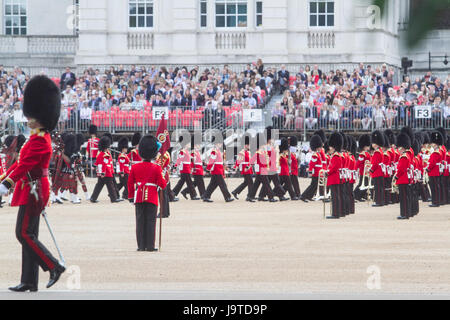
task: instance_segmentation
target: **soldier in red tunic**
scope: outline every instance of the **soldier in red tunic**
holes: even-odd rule
[[[232,194],[238,201],[238,196],[246,187],[248,191],[246,202],[256,202],[249,197],[251,193],[253,186],[253,178],[252,180],[253,171],[252,167],[248,167],[251,156],[250,153],[250,136],[245,136],[244,146],[243,150],[239,153],[233,169],[239,169],[245,181],[237,187],[233,192],[232,190]]]
[[[368,177],[364,177],[365,171],[366,163],[370,163],[371,157],[369,152],[371,144],[371,136],[367,134],[363,134],[359,139],[359,146],[360,152],[356,163],[356,167],[359,173],[359,182],[357,186],[354,191],[355,200],[360,201],[365,201],[367,198],[367,190],[360,190],[363,185],[368,185]]]
[[[89,128],[89,134],[91,137],[88,141],[86,149],[90,166],[91,172],[93,175],[93,166],[96,161],[97,156],[98,152],[98,144],[100,139],[97,136],[97,126],[93,125],[92,124]]]
[[[180,179],[176,185],[173,189],[176,198],[179,194],[185,183],[187,187],[192,200],[201,200],[197,195],[196,191],[191,178],[192,168],[191,153],[189,150],[190,142],[183,143],[183,138],[181,135],[178,142],[183,146],[179,153],[177,160],[175,164],[175,167],[179,168],[180,174]],[[185,192],[183,196],[187,199]]]
[[[318,182],[320,173],[323,169],[322,158],[320,153],[323,147],[323,143],[321,137],[316,134],[311,137],[310,143],[310,148],[313,154],[309,163],[309,169],[308,169],[311,178],[311,182],[307,189],[302,194],[300,199],[305,202],[312,201],[314,196],[317,194]]]
[[[138,132],[134,134],[132,138],[132,146],[134,149],[133,148],[129,154],[128,155],[129,160],[130,158],[130,163],[131,167],[135,164],[141,162],[142,160],[140,156],[139,155],[138,149],[138,145],[142,137],[141,133]]]
[[[280,151],[279,160],[280,170],[279,177],[282,189],[288,192],[292,201],[297,201],[299,200],[296,195],[293,188],[290,177],[290,146],[288,138],[283,138],[279,147],[279,153]]]
[[[448,202],[447,195],[448,194],[447,189],[447,181],[450,175],[448,171],[447,170],[447,150],[445,145],[447,141],[447,134],[445,129],[441,127],[436,129],[436,130],[442,134],[443,140],[442,144],[439,149],[440,157],[441,155],[440,171],[441,175],[440,180],[440,188],[441,192],[440,197],[440,204],[445,206]]]
[[[167,181],[164,178],[161,166],[152,162],[161,146],[155,137],[149,135],[142,138],[139,144],[139,154],[143,161],[132,166],[128,180],[129,200],[135,204],[136,220],[136,234],[138,251],[145,251],[154,252],[158,250],[155,247],[156,221],[158,202],[158,190],[166,188]]]
[[[375,207],[379,207],[384,206],[384,197],[385,191],[383,166],[383,162],[384,154],[382,148],[385,144],[384,137],[383,133],[379,131],[374,131],[371,138],[372,142],[372,146],[375,150],[373,155],[371,159],[371,167],[370,171],[374,188],[374,201],[376,203],[371,206]]]
[[[105,184],[106,184],[108,191],[109,197],[112,203],[121,202],[121,199],[118,199],[117,195],[117,191],[114,185],[113,178],[113,160],[111,154],[109,153],[109,149],[111,141],[106,135],[100,139],[99,144],[99,153],[98,153],[95,165],[97,168],[97,172],[98,180],[93,191],[90,201],[93,203],[98,203],[98,197]]]
[[[116,172],[119,176],[119,183],[117,186],[117,190],[119,193],[121,189],[124,188],[122,195],[122,199],[128,199],[128,179],[130,171],[130,160],[127,154],[128,148],[129,143],[128,138],[124,137],[119,140],[118,145],[118,150],[121,152],[118,157],[117,164]]]
[[[398,187],[399,191],[400,213],[399,220],[405,220],[411,218],[411,205],[410,201],[409,188],[410,180],[408,171],[410,167],[410,162],[408,157],[405,152],[411,148],[411,142],[409,137],[407,134],[401,133],[397,138],[397,144],[400,155],[401,154],[397,165],[395,174],[393,178],[394,182]]]
[[[298,147],[298,138],[295,136],[293,136],[289,138],[290,148],[290,158],[291,156],[290,162],[291,166],[290,171],[290,175],[291,183],[293,187],[296,197],[296,198],[300,199],[301,197],[301,192],[298,178],[299,172],[299,164],[297,151]]]
[[[443,138],[441,132],[436,131],[431,134],[431,146],[434,151],[431,155],[426,169],[428,173],[429,177],[429,183],[431,191],[432,204],[428,207],[439,207],[441,203],[440,197],[441,195],[441,190],[440,178],[441,174],[440,169],[441,158],[441,154],[439,151],[440,146],[442,146],[443,142]]]
[[[59,88],[48,78],[44,76],[36,76],[29,81],[24,92],[23,111],[28,120],[28,126],[32,129],[30,137],[22,148],[19,158],[9,169],[0,186],[0,195],[6,195],[11,188],[15,187],[11,206],[19,206],[16,230],[16,236],[22,246],[22,273],[21,284],[9,289],[16,292],[38,291],[38,267],[50,272],[50,279],[47,285],[48,289],[57,282],[65,269],[38,239],[40,216],[48,202],[50,186],[48,178],[48,171],[52,150],[50,132],[56,127],[60,114],[61,98]]]
[[[331,155],[331,157],[327,172],[327,187],[329,187],[331,191],[332,213],[331,217],[327,217],[327,219],[338,219],[345,216],[343,206],[343,194],[341,182],[341,177],[342,161],[343,159],[340,154],[343,144],[343,136],[335,131],[331,136],[328,142],[329,146],[329,152]]]

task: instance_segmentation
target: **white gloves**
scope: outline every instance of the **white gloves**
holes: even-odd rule
[[[9,190],[4,186],[6,185],[0,184],[0,195],[3,196],[7,195],[9,192]]]

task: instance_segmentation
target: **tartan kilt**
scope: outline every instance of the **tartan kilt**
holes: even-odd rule
[[[77,194],[77,184],[76,177],[74,174],[70,173],[62,173],[61,176],[61,187],[60,185],[61,190],[69,190],[70,194],[71,193]]]

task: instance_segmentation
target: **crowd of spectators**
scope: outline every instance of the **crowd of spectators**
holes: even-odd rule
[[[404,125],[409,125],[417,127],[433,127],[443,125],[450,128],[450,74],[445,80],[434,76],[429,71],[421,78],[412,79],[406,75],[401,83],[395,83],[395,73],[394,68],[384,65],[376,68],[361,63],[358,68],[350,72],[346,70],[323,72],[317,66],[301,68],[297,74],[291,76],[284,66],[279,72],[280,84],[283,96],[275,105],[272,111],[272,116],[275,127],[287,130],[313,130],[319,128],[333,129],[364,130],[387,128],[397,128]],[[415,119],[415,106],[431,106],[431,119]]]
[[[137,67],[133,65],[128,70],[122,66],[116,67],[112,66],[106,70],[89,68],[77,75],[68,67],[59,79],[53,79],[61,86],[62,100],[62,106],[60,122],[60,130],[65,125],[74,113],[78,113],[78,118],[83,124],[87,124],[91,121],[93,112],[100,111],[108,111],[114,108],[125,111],[141,111],[145,108],[167,106],[170,110],[179,109],[196,111],[200,109],[207,113],[209,118],[221,117],[225,108],[258,108],[263,106],[266,100],[271,94],[277,79],[277,72],[271,68],[265,69],[262,60],[249,64],[240,72],[235,72],[227,64],[222,68],[209,68],[201,69],[197,66],[191,69],[184,67]],[[0,106],[2,114],[1,118],[3,127],[7,126],[11,118],[14,109],[16,105],[20,106],[23,89],[30,76],[25,74],[19,67],[8,72],[0,65]]]

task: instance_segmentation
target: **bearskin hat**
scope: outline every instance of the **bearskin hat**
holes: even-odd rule
[[[77,140],[75,135],[73,134],[68,134],[65,136],[64,143],[64,154],[69,157],[73,155],[73,154],[77,152]]]
[[[246,135],[244,138],[244,145],[250,145],[250,136]]]
[[[348,143],[346,135],[342,132],[338,132],[342,137],[343,144],[342,145],[341,151],[343,150],[347,150],[347,145]]]
[[[265,135],[259,134],[256,135],[257,141],[257,147],[258,149],[262,147],[267,144],[267,141],[264,136]]]
[[[324,143],[327,141],[325,133],[323,129],[321,129],[319,130],[315,132],[314,131],[314,135],[318,135],[322,140],[323,144]]]
[[[449,151],[450,149],[450,135],[449,137],[448,135],[447,140],[445,144],[446,149]]]
[[[371,136],[367,134],[364,134],[360,136],[359,141],[359,147],[361,150],[365,147],[370,147],[371,145]]]
[[[280,153],[285,151],[289,150],[289,142],[287,138],[283,138],[281,141],[281,143],[279,147],[279,149]]]
[[[23,134],[19,134],[17,137],[17,139],[16,152],[20,152],[20,151],[22,147],[26,141],[26,139],[24,135]]]
[[[446,130],[442,127],[440,127],[436,129],[439,133],[440,132],[443,138],[444,143],[446,142],[447,138],[447,134]]]
[[[431,143],[438,144],[436,145],[442,146],[444,142],[444,140],[442,134],[438,131],[433,131],[431,135]]]
[[[349,136],[350,140],[350,150],[348,150],[352,153],[350,154],[356,155],[357,151],[357,144],[356,140],[353,136]]]
[[[311,138],[310,143],[310,149],[314,151],[317,149],[322,147],[323,146],[323,142],[320,136],[316,134]]]
[[[112,135],[110,133],[106,133],[102,136],[104,137],[108,137],[110,140],[110,145],[114,142],[113,139]]]
[[[408,150],[411,148],[411,141],[410,137],[406,134],[404,133],[400,133],[397,137],[397,147],[401,147]]]
[[[422,131],[423,143],[424,144],[430,144],[431,142],[430,138],[430,134],[426,131]]]
[[[416,140],[412,143],[411,147],[413,151],[415,156],[416,156],[420,153],[420,149],[421,149],[418,141]]]
[[[268,141],[272,139],[273,138],[272,133],[272,131],[275,129],[271,126],[270,126],[266,128],[267,140]]]
[[[133,136],[131,142],[132,142],[132,146],[134,147],[138,145],[142,137],[141,133],[140,132],[136,132]]]
[[[121,151],[124,149],[128,149],[129,141],[127,137],[123,137],[119,140],[118,145],[118,150]]]
[[[381,147],[383,147],[385,143],[385,141],[383,133],[377,130],[372,133],[371,138],[372,143],[373,143]]]
[[[404,133],[408,135],[411,141],[411,144],[414,140],[414,137],[413,130],[408,126],[401,128],[401,133]]]
[[[4,145],[8,148],[9,148],[16,138],[14,135],[10,135],[6,137],[4,141]]]
[[[97,126],[95,125],[91,125],[89,128],[89,135],[96,135],[97,133]]]
[[[110,147],[111,143],[110,137],[104,136],[99,140],[98,145],[98,149],[103,152]]]
[[[85,140],[85,136],[82,134],[80,133],[76,135],[77,143],[77,151],[80,151],[83,144],[84,144]]]
[[[423,144],[424,139],[423,136],[424,136],[422,132],[415,132],[414,135],[416,141],[418,142],[419,146],[422,146]]]
[[[158,153],[158,147],[157,140],[154,136],[150,135],[146,135],[140,140],[139,145],[139,154],[142,159],[146,160],[150,160],[154,158],[155,158]]]
[[[328,142],[329,146],[334,148],[337,152],[341,152],[344,143],[343,140],[343,136],[338,132],[334,132],[330,137],[328,140]]]
[[[389,129],[385,130],[384,132],[388,139],[389,146],[394,145],[396,145],[396,137],[393,131]]]
[[[36,119],[43,127],[49,131],[53,131],[57,124],[60,116],[61,106],[61,97],[60,90],[52,80],[45,76],[40,75],[32,78],[27,84],[24,92],[23,101],[23,114],[28,118]]]
[[[298,138],[295,136],[291,136],[289,140],[290,140],[290,146],[293,147],[297,147],[298,145]]]
[[[390,147],[390,143],[389,138],[386,133],[382,132],[384,133],[382,133],[384,137],[384,143],[383,147],[385,148],[389,148]]]

